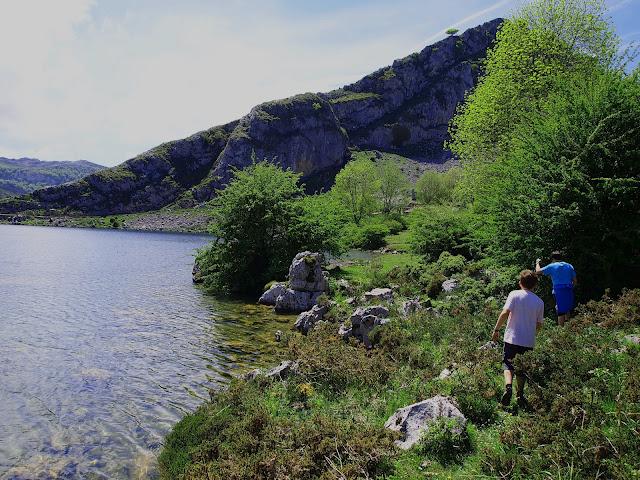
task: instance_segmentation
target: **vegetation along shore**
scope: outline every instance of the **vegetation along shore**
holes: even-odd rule
[[[196,280],[214,294],[252,293],[266,303],[274,292],[276,307],[303,310],[294,328],[280,335],[280,365],[272,370],[251,372],[236,379],[176,425],[167,438],[159,461],[163,477],[188,479],[437,478],[638,478],[640,474],[640,139],[640,81],[638,69],[631,69],[607,18],[603,1],[534,0],[503,22],[488,55],[477,87],[468,94],[451,123],[449,146],[463,166],[445,173],[425,173],[416,184],[416,203],[411,203],[406,175],[394,163],[362,156],[346,164],[327,193],[306,196],[298,174],[263,161],[234,172],[228,186],[212,200],[213,235],[218,239],[198,254]],[[550,284],[543,278],[535,291],[546,303],[545,321],[535,350],[516,357],[516,368],[528,373],[527,407],[499,406],[502,381],[499,346],[490,342],[492,330],[509,291],[516,289],[518,273],[560,248],[578,271],[577,311],[564,327],[556,326]],[[329,261],[350,248],[379,249],[375,259],[361,263]]]

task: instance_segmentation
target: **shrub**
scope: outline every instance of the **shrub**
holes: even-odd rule
[[[435,459],[443,465],[448,465],[454,463],[462,463],[465,455],[471,451],[472,447],[469,434],[467,428],[460,425],[458,420],[442,418],[432,423],[421,439],[419,449],[422,454]]]
[[[453,198],[454,189],[461,176],[462,172],[460,168],[453,168],[444,173],[428,170],[423,173],[416,183],[416,197],[419,202],[423,204],[440,204],[450,202]]]
[[[415,219],[410,227],[412,248],[414,252],[423,255],[427,261],[434,261],[444,250],[456,255],[460,254],[470,259],[473,248],[471,244],[470,221],[469,215],[464,211],[449,207],[441,207],[439,208],[426,208],[416,212]]]

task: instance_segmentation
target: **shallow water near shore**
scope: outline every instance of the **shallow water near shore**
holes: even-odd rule
[[[289,329],[293,317],[275,316],[269,308],[256,305],[254,301],[222,300],[209,297],[191,283],[192,254],[210,240],[208,236],[195,235],[0,225],[0,412],[0,479],[80,478],[155,478],[157,458],[165,434],[183,415],[208,398],[208,389],[223,384],[233,372],[271,362],[275,348],[274,331]]]

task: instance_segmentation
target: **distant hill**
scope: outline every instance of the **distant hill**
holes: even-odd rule
[[[0,157],[0,197],[14,196],[27,194],[37,189],[58,185],[68,182],[77,180],[89,174],[93,173],[106,167],[85,160],[73,161],[43,161],[31,158],[25,158],[13,159]]]
[[[54,209],[92,214],[114,214],[156,210],[171,204],[187,207],[212,199],[216,190],[225,186],[234,168],[241,169],[252,163],[252,158],[269,160],[300,173],[309,191],[331,184],[335,175],[349,159],[353,150],[386,152],[424,163],[442,164],[452,157],[444,147],[449,123],[465,94],[477,83],[487,51],[494,41],[501,19],[496,19],[457,35],[453,35],[378,70],[351,84],[327,93],[307,93],[258,105],[240,119],[196,133],[187,138],[164,143],[117,166],[94,173],[76,182],[34,191],[31,195],[0,201],[0,214],[39,209]]]

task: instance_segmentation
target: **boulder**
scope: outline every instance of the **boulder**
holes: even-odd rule
[[[431,302],[429,301],[422,302],[418,297],[410,299],[403,302],[400,308],[400,314],[405,318],[420,311],[423,311],[431,306]]]
[[[258,368],[245,373],[238,376],[238,378],[248,381],[254,380],[258,377],[264,375],[265,378],[273,378],[284,379],[289,376],[296,373],[298,370],[298,363],[290,360],[287,360],[280,363],[280,364],[265,371]]]
[[[200,266],[195,261],[194,264],[192,271],[192,281],[197,284],[202,283],[204,280],[201,270]]]
[[[360,307],[355,310],[350,317],[351,327],[347,328],[341,326],[339,333],[343,338],[347,338],[351,336],[363,342],[367,348],[372,347],[368,336],[372,329],[377,326],[383,325],[389,322],[389,309],[381,305],[377,305],[367,307]]]
[[[453,373],[450,369],[446,368],[442,370],[438,376],[438,379],[441,380],[447,379],[447,378],[451,377]]]
[[[266,371],[265,377],[270,378],[275,378],[284,379],[289,376],[298,372],[298,363],[290,360],[287,360],[282,362],[278,365]]]
[[[328,289],[328,281],[322,269],[323,258],[321,254],[306,251],[297,254],[290,265],[289,272],[289,285],[291,289],[299,291],[318,292],[326,292]]]
[[[389,288],[375,288],[372,290],[364,293],[363,297],[364,301],[389,302],[393,302],[393,291]]]
[[[449,418],[455,420],[453,430],[460,433],[466,424],[466,419],[451,399],[438,395],[426,400],[398,409],[385,423],[385,428],[402,433],[402,438],[396,441],[396,445],[402,449],[408,449],[415,445],[429,428],[431,424],[441,418]]]
[[[315,325],[319,321],[323,319],[324,315],[328,312],[329,308],[327,305],[315,305],[308,311],[302,312],[298,317],[295,323],[295,328],[305,334],[307,334]]]
[[[451,292],[458,288],[459,284],[457,280],[455,279],[448,279],[442,283],[442,290],[445,292]]]
[[[261,296],[258,301],[260,304],[274,306],[277,300],[280,295],[284,294],[287,289],[286,285],[283,283],[276,283],[267,290]]]
[[[297,291],[289,288],[284,290],[283,293],[278,296],[275,303],[275,311],[278,313],[300,313],[311,309],[317,303],[317,299],[325,292],[318,291],[320,292]]]

